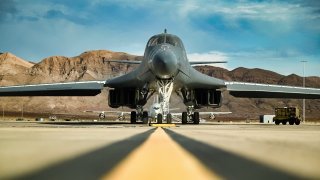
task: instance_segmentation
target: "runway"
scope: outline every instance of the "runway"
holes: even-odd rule
[[[298,126],[263,124],[208,123],[197,125],[178,125],[174,127],[152,127],[140,124],[135,125],[119,123],[75,123],[71,122],[65,123],[23,122],[0,122],[0,179],[146,179],[272,179],[320,179],[319,169],[320,165],[320,125],[305,124]]]

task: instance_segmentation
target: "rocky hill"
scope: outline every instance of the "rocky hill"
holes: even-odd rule
[[[44,59],[37,64],[33,64],[9,53],[0,54],[0,86],[19,84],[31,84],[57,82],[95,80],[102,80],[129,72],[137,65],[132,65],[109,62],[107,61],[111,59],[118,60],[141,60],[142,57],[120,52],[114,52],[105,50],[87,51],[75,57],[52,56]],[[10,112],[20,112],[23,105],[24,112],[39,112],[51,114],[62,113],[83,114],[83,110],[104,110],[109,109],[107,101],[107,89],[103,93],[93,97],[1,97],[0,102],[3,106],[5,111]],[[229,81],[239,81],[276,84],[302,86],[302,78],[294,74],[286,76],[262,69],[248,69],[241,67],[231,71],[221,68],[209,66],[195,67],[199,71],[209,75]],[[280,99],[260,99],[234,98],[224,91],[224,97],[223,106],[217,111],[232,111],[231,117],[250,118],[257,119],[259,114],[273,114],[274,107],[289,106],[302,106],[302,100]],[[320,119],[320,100],[306,100],[307,118],[312,119]],[[308,77],[306,80],[306,86],[315,87],[320,88],[320,77]],[[184,110],[183,102],[173,95],[172,107],[179,107]],[[212,111],[212,109],[205,108],[204,111]]]
[[[27,80],[23,78],[29,72],[27,72],[33,65],[33,64],[18,57],[10,53],[2,53],[4,54],[0,54],[0,85],[10,85],[23,83]],[[15,77],[19,75],[19,78]]]

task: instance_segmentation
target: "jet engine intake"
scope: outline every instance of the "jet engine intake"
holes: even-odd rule
[[[146,94],[142,94],[140,90],[135,88],[115,88],[117,89],[113,89],[109,90],[109,106],[113,108],[117,108],[121,106],[125,106],[130,108],[135,109],[137,106],[138,105],[142,106],[146,104]]]
[[[194,95],[196,106],[197,107],[203,107],[203,106],[207,107],[211,107],[216,108],[221,107],[222,95],[220,90],[214,89],[195,89],[194,91]]]

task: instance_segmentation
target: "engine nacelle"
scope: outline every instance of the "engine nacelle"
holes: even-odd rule
[[[196,89],[195,88],[194,93],[195,106],[199,108],[204,106],[205,107],[211,107],[216,108],[221,107],[222,97],[222,93],[220,90],[214,89]]]
[[[184,104],[187,106],[192,106],[196,109],[198,109],[202,107],[211,107],[216,108],[221,107],[222,98],[222,94],[221,90],[217,89],[196,89],[190,90],[182,89],[181,91],[183,99],[184,99]]]
[[[117,89],[113,89],[109,90],[109,106],[113,108],[117,108],[121,106],[125,106],[131,108],[136,108],[138,104],[142,106],[146,104],[146,99],[145,95],[142,95],[138,89],[134,88],[119,88]]]

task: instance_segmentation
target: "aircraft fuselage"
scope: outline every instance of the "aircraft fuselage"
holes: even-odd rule
[[[159,98],[159,102],[161,105],[161,113],[165,118],[169,112],[169,101],[172,92],[176,92],[183,100],[184,103],[187,107],[187,112],[190,117],[193,113],[193,109],[197,109],[203,106],[217,107],[221,107],[221,88],[225,87],[224,81],[213,77],[210,77],[199,72],[192,67],[188,61],[185,49],[181,40],[176,36],[171,34],[163,33],[151,37],[147,43],[143,59],[141,63],[136,69],[129,73],[106,81],[105,85],[114,89],[109,94],[109,106],[116,108],[122,106],[126,106],[132,108],[142,109],[142,108],[153,93],[157,93]],[[142,110],[137,110],[140,115]]]

